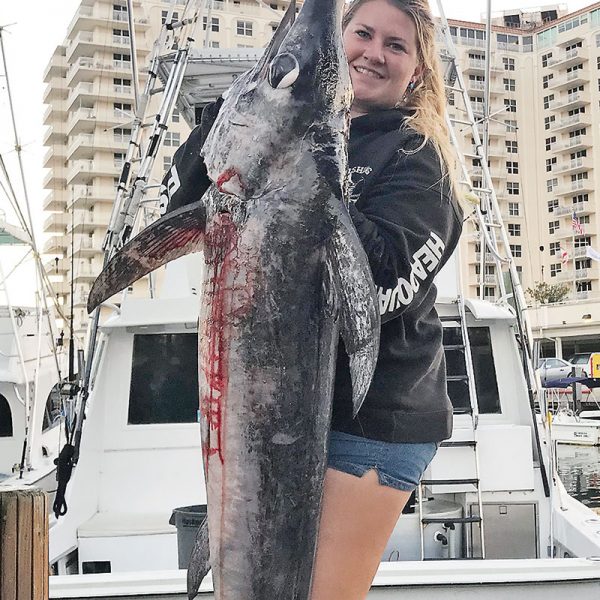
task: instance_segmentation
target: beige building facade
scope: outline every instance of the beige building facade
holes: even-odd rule
[[[44,120],[46,126],[44,167],[48,169],[44,184],[47,194],[42,204],[45,212],[44,230],[48,237],[43,249],[46,259],[45,265],[59,300],[69,314],[71,277],[73,281],[74,328],[79,345],[83,343],[88,319],[85,307],[89,290],[103,263],[103,243],[116,193],[116,184],[122,168],[132,128],[134,104],[131,63],[130,35],[126,2],[122,0],[82,0],[68,28],[64,42],[56,48],[46,68],[44,78],[47,85],[42,101],[48,105]],[[196,45],[214,48],[245,48],[262,47],[267,43],[289,4],[287,0],[263,3],[252,0],[213,0],[210,12],[204,17]],[[170,0],[134,0],[133,5],[137,61],[143,84],[151,50],[170,7]],[[159,183],[177,148],[187,138],[189,127],[175,110],[156,160],[151,183]],[[173,19],[182,18],[185,1],[179,0],[174,7]],[[156,97],[147,112],[154,115],[159,105]],[[148,288],[145,280],[137,284],[137,288]]]
[[[488,162],[513,256],[525,290],[540,283],[564,285],[567,295],[563,302],[540,307],[533,299],[530,313],[535,337],[543,343],[545,355],[556,353],[567,357],[574,353],[600,349],[600,211],[600,81],[600,2],[567,15],[557,6],[549,6],[535,12],[510,11],[494,16],[491,41]],[[484,113],[487,40],[485,24],[450,20],[451,31],[473,110],[481,119]],[[497,268],[491,260],[481,267],[481,241],[473,226],[469,225],[463,264],[463,279],[469,296],[477,295],[483,277],[484,293],[489,299],[497,297],[499,291],[494,284]],[[483,186],[481,167],[476,158],[471,134],[458,124],[457,131],[474,188]],[[449,112],[457,119],[464,119],[464,112],[451,93]]]
[[[544,341],[545,353],[569,355],[577,351],[600,350],[600,263],[589,256],[591,249],[600,252],[600,160],[595,149],[600,147],[600,2],[568,15],[552,5],[533,13],[512,10],[496,16],[491,39],[489,165],[511,247],[525,290],[541,282],[566,285],[569,293],[563,303],[538,307],[534,301],[530,312],[536,337]],[[69,26],[65,40],[54,52],[46,68],[45,158],[47,195],[42,205],[47,214],[44,224],[46,267],[61,303],[69,308],[72,272],[75,331],[82,343],[87,322],[85,307],[90,286],[103,264],[102,246],[129,137],[133,113],[133,93],[127,9],[124,0],[83,0]],[[265,46],[287,7],[287,0],[260,3],[254,0],[213,0],[210,14],[204,17],[202,34],[196,45],[223,49]],[[449,21],[472,106],[481,118],[484,104],[486,44],[485,24]],[[167,1],[137,0],[133,2],[138,64],[142,73],[171,3]],[[481,266],[481,240],[469,224],[462,261],[467,295],[476,296],[482,282],[485,295],[492,300],[498,295],[494,262]],[[155,165],[152,182],[158,183],[178,146],[184,141],[190,129],[175,111]],[[473,141],[462,125],[456,129],[474,186],[482,186],[481,168],[474,154]],[[450,115],[460,119],[465,115],[450,95]],[[573,215],[582,229],[573,230]],[[183,10],[182,1],[173,10]]]

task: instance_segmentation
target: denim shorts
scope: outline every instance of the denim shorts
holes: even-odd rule
[[[413,491],[417,486],[425,470],[436,454],[439,443],[434,442],[418,443],[392,443],[369,439],[337,431],[331,431],[328,456],[328,467],[356,476],[361,477],[370,470],[374,469],[377,473],[381,485],[404,491]]]

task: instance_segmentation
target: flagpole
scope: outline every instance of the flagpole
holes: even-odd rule
[[[573,280],[574,300],[577,300],[577,292],[576,277],[576,273],[575,238],[575,233],[572,226],[572,242],[573,264]]]

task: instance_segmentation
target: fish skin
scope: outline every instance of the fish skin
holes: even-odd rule
[[[201,201],[205,212],[196,232],[202,235],[205,269],[199,325],[200,405],[203,454],[208,504],[209,552],[202,545],[204,533],[195,548],[188,573],[189,595],[193,597],[210,561],[216,600],[308,600],[317,538],[331,414],[336,352],[341,334],[350,357],[355,414],[360,407],[376,365],[380,325],[377,298],[366,256],[351,222],[345,202],[348,113],[351,99],[349,74],[341,43],[342,0],[306,0],[295,22],[273,42],[255,68],[237,80],[227,94],[202,151],[208,174],[228,196],[212,186]],[[165,262],[160,254],[161,237],[145,230],[120,251],[118,268],[107,265],[107,278],[99,277],[102,294],[90,293],[90,306],[124,283],[118,272],[143,274]],[[157,221],[169,232],[190,218],[184,208]],[[172,259],[190,249],[173,235],[162,245]],[[148,239],[155,249],[151,259],[139,260]]]

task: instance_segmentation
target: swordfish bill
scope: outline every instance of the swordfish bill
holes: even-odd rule
[[[294,22],[289,17],[255,67],[236,80],[228,92],[201,153],[213,184],[199,203],[166,215],[131,241],[109,263],[90,293],[90,309],[123,287],[135,275],[140,276],[191,250],[203,250],[205,266],[199,324],[199,390],[203,458],[207,490],[209,551],[196,548],[190,565],[191,597],[210,566],[216,600],[309,600],[317,538],[330,423],[336,354],[340,336],[349,355],[353,389],[352,406],[356,415],[368,390],[378,354],[380,321],[377,297],[367,259],[347,211],[346,196],[348,114],[351,98],[349,73],[341,41],[341,21],[345,0],[306,0]],[[144,254],[150,242],[153,256]]]

